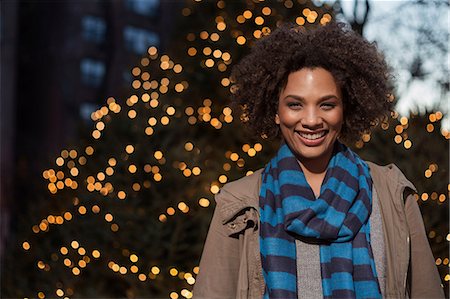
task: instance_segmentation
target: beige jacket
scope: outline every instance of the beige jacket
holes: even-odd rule
[[[195,299],[234,298],[262,298],[265,286],[263,277],[259,247],[259,210],[258,203],[262,169],[251,175],[225,185],[216,196],[217,204],[209,230],[201,259],[199,272],[193,294]],[[369,162],[370,170],[379,199],[382,218],[386,257],[386,297],[391,298],[444,298],[441,282],[427,238],[419,208],[412,196],[415,188],[395,165],[379,166]]]

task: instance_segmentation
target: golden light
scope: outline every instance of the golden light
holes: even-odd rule
[[[430,178],[432,175],[432,171],[429,169],[428,168],[425,172],[425,174],[424,174],[426,178]]]
[[[134,164],[130,164],[132,165],[129,165],[128,170],[130,173],[136,173],[137,169],[137,168]]]
[[[122,266],[122,268],[121,266],[119,272],[123,275],[127,273],[127,268],[126,268]]]
[[[200,175],[201,171],[201,169],[197,166],[196,166],[192,169],[192,173],[196,176]]]
[[[170,296],[171,299],[178,299],[179,297],[179,295],[175,292],[171,292],[169,296]]]
[[[206,40],[208,38],[209,34],[207,31],[203,31],[199,33],[201,34],[199,35],[201,39]]]
[[[222,60],[227,61],[228,61],[232,58],[231,57],[230,53],[226,52],[225,51],[222,55]]]
[[[205,65],[210,68],[214,66],[214,60],[210,58],[205,61]]]
[[[72,214],[69,212],[65,212],[64,215],[64,219],[68,220],[69,222],[72,218]]]
[[[75,240],[71,242],[71,247],[74,249],[78,249],[79,245],[79,243]]]
[[[156,151],[154,154],[155,159],[159,160],[162,159],[163,155],[162,151]]]
[[[188,284],[192,285],[195,284],[195,278],[192,277],[188,277],[186,280]]]
[[[29,250],[31,247],[31,245],[27,242],[26,241],[22,243],[22,246],[24,250]]]
[[[163,116],[160,121],[163,126],[164,124],[164,126],[169,124],[170,120],[169,117],[165,116]]]
[[[237,153],[233,153],[230,155],[230,159],[233,161],[237,161],[239,159],[239,155]]]
[[[131,254],[130,256],[130,260],[131,262],[136,263],[138,260],[138,256],[135,254]]]
[[[99,139],[101,136],[101,132],[97,130],[94,130],[92,133],[92,137],[95,139]]]
[[[183,170],[183,175],[187,177],[191,176],[192,172],[190,169],[187,168]]]
[[[427,124],[426,128],[427,132],[431,133],[432,132],[434,131],[434,125],[432,124]]]
[[[175,209],[172,207],[168,207],[166,211],[168,215],[173,216],[175,213]]]
[[[225,122],[230,123],[233,121],[233,117],[230,115],[226,115],[224,118]]]
[[[109,213],[104,216],[106,217],[104,217],[107,222],[111,222],[113,219],[113,218],[112,214]]]
[[[86,214],[86,210],[87,211],[85,207],[84,206],[80,206],[78,209],[78,212],[82,215]]]
[[[153,108],[155,108],[159,105],[159,101],[156,99],[152,99],[150,102],[150,106]]]
[[[173,276],[177,276],[178,274],[178,270],[174,268],[171,268],[169,271],[170,275]]]
[[[262,151],[262,145],[260,143],[256,143],[254,146],[254,149],[258,152]]]
[[[186,115],[190,116],[191,115],[194,113],[194,109],[191,107],[187,107],[185,110]]]
[[[64,159],[62,157],[58,157],[56,160],[56,163],[58,166],[62,166],[64,163]]]
[[[88,265],[87,264],[84,260],[80,260],[78,263],[78,265],[80,268],[84,268]]]
[[[200,200],[199,198],[199,204],[201,207],[205,207],[205,208],[209,206],[210,205],[210,201],[209,200],[205,198],[201,198]]]
[[[150,127],[147,127],[145,130],[145,134],[149,136],[153,134],[154,133],[154,129]]]
[[[197,54],[197,50],[193,47],[190,47],[188,50],[188,55],[191,56],[195,56]]]
[[[264,22],[264,18],[260,16],[256,17],[254,21],[256,25],[262,25]]]
[[[305,19],[302,17],[297,17],[296,19],[296,23],[301,26],[303,26],[305,23]]]
[[[271,14],[271,9],[269,7],[265,7],[262,9],[262,13],[267,16]]]
[[[75,159],[76,158],[78,153],[77,152],[76,150],[72,150],[69,152],[69,156],[73,159]]]
[[[404,145],[405,149],[407,149],[411,148],[412,144],[413,143],[409,140],[405,140]]]
[[[166,109],[166,113],[169,115],[174,115],[176,111],[174,107],[170,106]]]
[[[73,263],[69,260],[71,259],[65,258],[63,263],[64,263],[65,266],[70,267],[72,264]]]
[[[137,112],[134,110],[130,110],[128,113],[128,117],[131,119],[133,119],[137,116]]]
[[[140,191],[141,187],[139,183],[133,183],[132,188],[135,192],[136,192]]]
[[[255,156],[256,154],[256,150],[254,148],[250,148],[248,151],[248,155],[251,157]]]
[[[162,180],[162,175],[158,173],[156,173],[155,175],[154,173],[153,179],[158,182]]]
[[[82,247],[79,247],[78,250],[78,254],[81,255],[85,255],[86,254],[86,250]]]
[[[184,88],[183,84],[179,83],[178,82],[175,86],[175,91],[179,92],[179,93],[183,91],[184,89]]]
[[[246,10],[245,12],[244,10],[243,16],[244,18],[249,19],[251,18],[253,14],[252,13],[250,10]]]
[[[396,135],[394,138],[395,143],[400,144],[402,142],[403,138],[402,139],[401,135]]]
[[[182,202],[178,203],[178,206],[177,206],[180,211],[182,211],[186,210],[187,207],[186,203]]]
[[[220,189],[219,186],[215,185],[212,185],[210,188],[211,193],[216,194],[218,193]]]
[[[400,118],[400,123],[404,126],[408,124],[408,118],[404,116]]]
[[[226,175],[220,175],[218,181],[219,179],[219,182],[223,184],[227,182],[228,179]]]
[[[221,84],[226,87],[230,85],[231,82],[230,81],[228,78],[224,78],[221,80]]]
[[[159,219],[160,222],[164,222],[167,221],[167,216],[165,214],[161,214],[158,219]]]
[[[64,295],[64,291],[61,289],[57,289],[56,291],[56,295],[60,297],[62,297]]]
[[[226,23],[224,22],[219,22],[216,26],[216,28],[220,31],[224,31],[226,28]]]
[[[151,273],[155,274],[153,275],[158,275],[160,273],[160,269],[156,266],[153,266],[151,269]]]
[[[238,36],[236,40],[236,42],[240,45],[244,45],[246,42],[246,38],[243,36]]]
[[[126,198],[126,193],[123,191],[119,191],[117,194],[118,198],[122,200]]]
[[[141,281],[145,281],[147,279],[146,275],[141,273],[141,274],[138,275],[138,279]]]
[[[44,299],[45,298],[45,294],[42,292],[38,292],[38,296],[40,299]]]
[[[422,193],[421,197],[422,201],[427,201],[429,197],[427,193]]]
[[[253,36],[258,39],[261,38],[262,34],[262,31],[257,29],[257,31],[256,29],[253,33]]]
[[[119,230],[119,226],[118,225],[114,223],[115,224],[111,224],[111,229],[113,232],[117,232]]]

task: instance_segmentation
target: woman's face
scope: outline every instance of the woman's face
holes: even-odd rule
[[[344,120],[342,94],[340,88],[336,83],[332,74],[323,68],[318,67],[316,68],[304,68],[291,73],[288,77],[287,85],[281,92],[279,98],[278,111],[275,118],[276,123],[279,125],[283,138],[294,153],[299,161],[311,163],[318,165],[327,165],[332,153],[334,144],[340,133],[342,125]]]

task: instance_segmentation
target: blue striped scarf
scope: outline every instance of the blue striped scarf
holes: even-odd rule
[[[324,298],[381,298],[370,241],[369,217],[372,209],[372,181],[367,164],[357,155],[341,143],[337,142],[320,191],[320,196],[316,199],[293,153],[287,145],[283,144],[276,155],[264,169],[260,194],[260,247],[264,277],[266,284],[264,298],[298,298],[297,289],[297,268],[295,239],[299,238],[320,244],[320,257],[323,294]]]

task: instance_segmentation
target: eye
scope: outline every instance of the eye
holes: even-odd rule
[[[334,108],[335,106],[336,108],[336,104],[334,103],[328,102],[324,102],[326,103],[322,103],[321,107],[325,110],[330,110]]]
[[[289,108],[296,109],[301,108],[302,106],[300,102],[288,102],[287,105]]]

